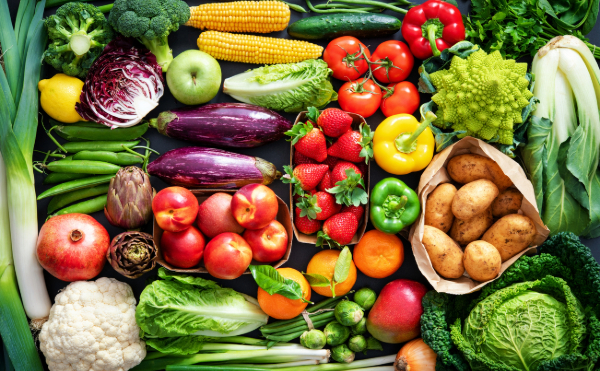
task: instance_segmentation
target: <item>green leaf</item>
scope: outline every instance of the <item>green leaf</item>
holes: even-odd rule
[[[310,286],[319,287],[328,287],[331,285],[331,281],[326,277],[322,275],[318,274],[315,274],[303,273],[304,277],[306,278],[310,285]]]
[[[336,196],[336,203],[348,206],[358,206],[361,204],[366,204],[368,201],[368,193],[364,190],[365,186],[362,176],[356,173],[351,167],[345,170],[347,178],[336,183],[334,187],[327,189],[327,192]]]
[[[341,248],[341,245],[336,241],[330,238],[327,234],[322,231],[317,232],[317,237],[316,246],[319,247],[324,247],[326,246],[330,248]]]
[[[319,214],[322,210],[317,204],[317,195],[312,195],[306,194],[300,198],[299,202],[295,205],[301,209],[300,217],[306,216],[311,220],[316,219],[318,212]]]
[[[340,283],[345,281],[348,277],[350,269],[352,262],[352,255],[348,247],[346,245],[342,250],[337,260],[335,265],[333,279],[336,283]]]
[[[285,184],[290,184],[293,186],[292,189],[293,195],[300,195],[301,197],[305,195],[305,193],[301,186],[301,181],[300,183],[299,179],[294,176],[292,167],[288,165],[284,165],[284,170],[286,174],[281,179],[281,181]]]
[[[458,7],[458,4],[456,0],[440,0],[443,1]]]
[[[270,265],[250,265],[249,268],[253,277],[258,285],[270,295],[279,294],[287,298],[294,300],[304,300],[304,299],[301,287],[298,283],[293,280],[285,278],[273,267]]]
[[[302,138],[306,135],[313,129],[313,125],[309,122],[305,123],[300,122],[292,126],[294,127],[284,133],[284,134],[290,137],[285,140],[290,141],[293,146]]]
[[[170,271],[163,267],[159,267],[158,274],[159,277],[168,281],[176,281],[180,283],[193,286],[204,289],[217,289],[221,288],[216,282],[198,277],[188,275],[181,273]]]
[[[315,107],[308,107],[308,111],[306,114],[306,118],[316,124],[319,116],[320,116],[320,114],[319,109],[318,109]]]

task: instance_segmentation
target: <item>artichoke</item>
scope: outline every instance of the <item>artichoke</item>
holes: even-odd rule
[[[112,267],[119,273],[128,278],[134,279],[139,277],[144,273],[153,269],[156,263],[157,251],[152,235],[143,232],[129,231],[120,234],[113,238],[109,249],[107,252],[107,258]]]
[[[109,222],[113,225],[130,230],[139,228],[150,221],[152,214],[152,201],[154,193],[149,176],[140,168],[133,166],[121,168],[111,180],[109,186],[107,201],[104,211]]]

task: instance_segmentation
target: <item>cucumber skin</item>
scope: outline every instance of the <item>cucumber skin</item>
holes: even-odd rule
[[[358,13],[353,14],[345,13],[339,13],[335,14],[325,14],[304,18],[291,24],[288,28],[288,34],[295,38],[306,40],[332,39],[342,36],[367,37],[373,37],[388,36],[393,34],[400,30],[401,26],[401,21],[394,16],[382,14]]]

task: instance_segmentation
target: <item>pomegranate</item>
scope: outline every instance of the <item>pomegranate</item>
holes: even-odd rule
[[[69,282],[92,279],[100,273],[106,261],[106,253],[110,244],[110,237],[105,228],[90,215],[73,213],[52,217],[41,228],[37,242],[37,257],[42,267],[55,277],[61,280]]]

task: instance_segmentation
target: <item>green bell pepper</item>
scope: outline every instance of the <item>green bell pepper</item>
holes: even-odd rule
[[[392,234],[398,233],[404,228],[415,222],[419,215],[421,209],[419,200],[417,194],[403,182],[396,178],[389,177],[382,180],[376,184],[372,191],[371,197],[370,216],[371,221],[375,228],[385,233]]]

